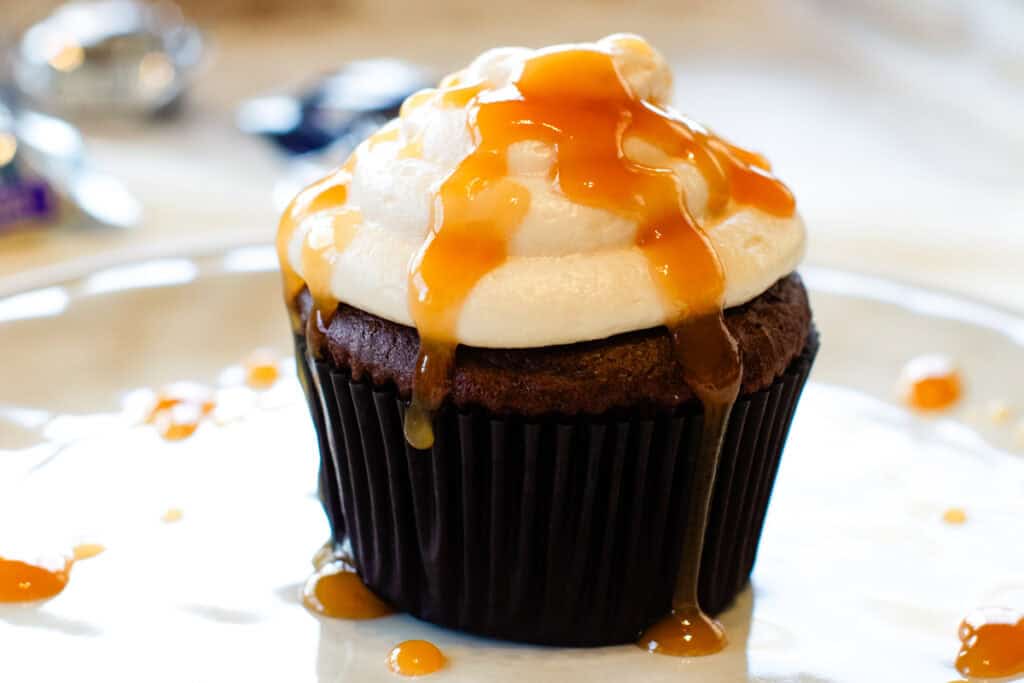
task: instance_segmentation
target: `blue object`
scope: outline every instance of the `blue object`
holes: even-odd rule
[[[298,155],[341,147],[353,148],[385,122],[396,116],[404,99],[416,91],[433,85],[433,81],[425,70],[407,62],[393,59],[372,59],[352,62],[317,82],[312,88],[298,95],[275,95],[250,99],[240,106],[237,118],[239,128],[248,133],[264,136],[289,154]]]

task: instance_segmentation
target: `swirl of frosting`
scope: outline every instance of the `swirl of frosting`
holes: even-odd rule
[[[443,342],[502,348],[534,347],[599,339],[618,333],[674,323],[712,307],[737,306],[757,296],[796,267],[805,249],[805,230],[788,190],[770,175],[768,164],[760,156],[734,147],[671,110],[671,74],[662,57],[639,37],[615,34],[595,43],[543,49],[501,48],[488,51],[434,88],[408,98],[399,116],[362,144],[342,169],[298,195],[283,219],[277,242],[290,299],[304,284],[324,311],[340,301],[398,323],[417,326],[423,336]],[[683,240],[663,242],[658,217],[677,211],[697,228]],[[714,257],[675,261],[651,257],[658,248],[702,254],[704,239]],[[527,104],[557,102],[563,97],[576,102],[572,112]],[[658,208],[658,201],[682,206]],[[622,161],[609,170],[609,159]]]

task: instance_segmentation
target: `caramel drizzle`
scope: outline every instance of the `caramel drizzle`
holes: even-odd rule
[[[689,160],[699,168],[709,185],[708,222],[722,218],[733,204],[752,205],[772,215],[792,215],[795,203],[788,189],[771,176],[764,158],[731,145],[694,123],[634,96],[616,69],[609,51],[573,47],[546,51],[526,63],[516,83],[499,91],[483,92],[478,84],[463,85],[458,75],[432,95],[416,95],[408,108],[420,107],[430,96],[448,106],[467,106],[475,148],[443,182],[435,202],[430,233],[410,265],[410,311],[422,338],[408,417],[416,426],[406,432],[415,447],[429,447],[433,437],[422,427],[444,399],[437,379],[451,368],[454,347],[459,310],[477,281],[507,260],[509,242],[529,208],[530,196],[524,187],[507,176],[507,148],[518,141],[537,140],[556,148],[558,157],[550,172],[551,182],[572,202],[609,211],[638,223],[636,243],[649,261],[650,271],[675,325],[680,320],[719,315],[724,295],[722,267],[707,238],[687,209],[678,177],[670,168],[649,167],[629,161],[622,149],[627,134],[652,142],[671,157]]]

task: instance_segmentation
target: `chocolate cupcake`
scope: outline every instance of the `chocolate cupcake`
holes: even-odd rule
[[[370,590],[396,607],[434,623],[506,639],[560,645],[595,645],[635,641],[657,653],[699,654],[720,649],[725,639],[705,613],[724,610],[748,579],[789,424],[818,346],[805,290],[794,270],[804,251],[804,229],[791,194],[760,156],[732,145],[669,109],[671,77],[661,57],[641,38],[619,35],[591,44],[489,51],[439,85],[407,99],[400,116],[361,145],[341,169],[298,195],[282,220],[278,242],[299,362],[322,452],[321,493],[335,539]]]

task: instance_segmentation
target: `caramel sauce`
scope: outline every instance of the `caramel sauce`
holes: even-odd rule
[[[319,570],[331,562],[342,560],[350,564],[349,559],[340,557],[337,551],[335,543],[333,539],[328,539],[313,555],[311,562],[315,570]]]
[[[720,311],[715,315],[706,315],[687,320],[670,328],[675,350],[688,384],[703,404],[704,411],[700,442],[689,497],[682,556],[670,614],[649,628],[641,635],[638,645],[654,653],[676,656],[704,656],[720,651],[727,645],[727,639],[722,625],[701,611],[698,596],[699,574],[709,511],[722,443],[728,423],[729,414],[738,394],[742,377],[742,364],[737,344],[728,331]]]
[[[720,623],[707,615],[695,604],[693,605],[673,608],[670,614],[645,630],[638,642],[639,646],[653,653],[681,657],[706,656],[720,651],[727,645],[727,637]]]
[[[644,166],[630,161],[621,148],[624,137],[637,136],[654,144],[672,157],[692,160],[702,172],[709,186],[708,222],[722,218],[733,204],[748,204],[775,215],[791,216],[795,207],[791,192],[769,174],[763,158],[728,144],[692,122],[635,97],[617,71],[610,52],[572,47],[547,51],[527,61],[513,86],[481,95],[480,86],[456,84],[435,94],[444,105],[469,107],[475,148],[440,186],[430,233],[410,266],[410,311],[422,338],[431,342],[422,346],[414,381],[412,419],[418,420],[435,405],[436,375],[424,370],[444,364],[431,359],[441,344],[455,345],[457,318],[462,304],[480,278],[506,261],[509,241],[529,208],[530,194],[507,175],[507,148],[516,142],[535,139],[558,150],[550,179],[569,200],[626,217],[638,223],[637,240],[672,318],[718,317],[725,291],[721,265],[708,240],[687,209],[678,177],[669,169]]]
[[[325,214],[310,227],[302,246],[301,259],[304,281],[314,299],[314,307],[323,315],[329,316],[339,303],[332,293],[330,277],[337,258],[355,235],[357,229],[362,220],[362,214],[357,210],[341,208]]]
[[[405,145],[400,149],[397,155],[398,159],[415,158],[421,158],[423,154],[423,142],[422,137],[414,137]]]
[[[209,416],[216,407],[216,402],[211,391],[199,385],[187,382],[177,382],[164,387],[158,392],[146,417],[146,422],[153,425],[163,438],[170,441],[182,440],[194,434],[203,418]]]
[[[391,651],[387,658],[388,667],[393,673],[411,677],[431,674],[443,668],[447,659],[437,646],[428,641],[420,640],[409,640],[396,645]]]
[[[72,557],[75,562],[93,558],[105,552],[106,548],[102,544],[92,543],[83,543],[75,546],[72,551]]]
[[[902,374],[902,380],[904,399],[910,408],[923,412],[934,412],[947,410],[959,401],[963,392],[963,384],[960,372],[953,361],[949,357],[938,355],[928,355],[913,359],[906,365]]]
[[[0,558],[0,603],[15,603],[39,601],[49,599],[61,593],[67,585],[73,563],[71,559],[65,560],[63,566],[52,569],[16,560]]]
[[[175,523],[181,521],[184,517],[184,513],[182,509],[173,507],[166,510],[161,516],[161,520],[165,523]]]
[[[965,618],[959,628],[960,649],[955,665],[961,675],[975,679],[1004,678],[1024,674],[1024,612],[1006,609],[988,608],[974,613]]]
[[[243,362],[243,368],[246,385],[254,389],[266,389],[274,385],[280,377],[280,372],[277,355],[269,349],[257,349],[248,355]]]
[[[966,523],[967,519],[967,513],[963,508],[953,507],[944,511],[942,518],[945,523],[953,525],[960,525]]]
[[[322,289],[328,282],[328,278],[323,274],[328,268],[319,268],[314,262],[318,255],[324,258],[335,258],[339,249],[337,244],[332,244],[333,239],[339,236],[328,228],[321,228],[320,245],[308,249],[304,240],[300,261],[305,269],[307,258],[314,271],[313,275],[300,276],[291,266],[289,251],[294,235],[306,217],[342,206],[347,199],[349,182],[356,158],[354,154],[341,169],[304,189],[294,198],[285,211],[281,219],[276,239],[276,251],[281,265],[285,300],[292,314],[293,327],[299,330],[299,320],[295,305],[297,296],[304,286],[308,286],[315,302],[319,301],[321,305],[330,305],[330,291]],[[348,219],[341,219],[342,224],[351,223],[355,218],[350,211]],[[353,225],[348,225],[340,230],[342,238]],[[333,311],[333,307],[324,313],[328,314]]]
[[[367,139],[367,147],[371,150],[379,144],[386,142],[393,142],[399,139],[401,131],[398,121],[394,121],[384,126]]]
[[[305,607],[315,614],[326,617],[358,620],[379,618],[393,613],[393,609],[370,591],[350,564],[341,560],[323,563],[307,581],[302,592],[302,601]]]

